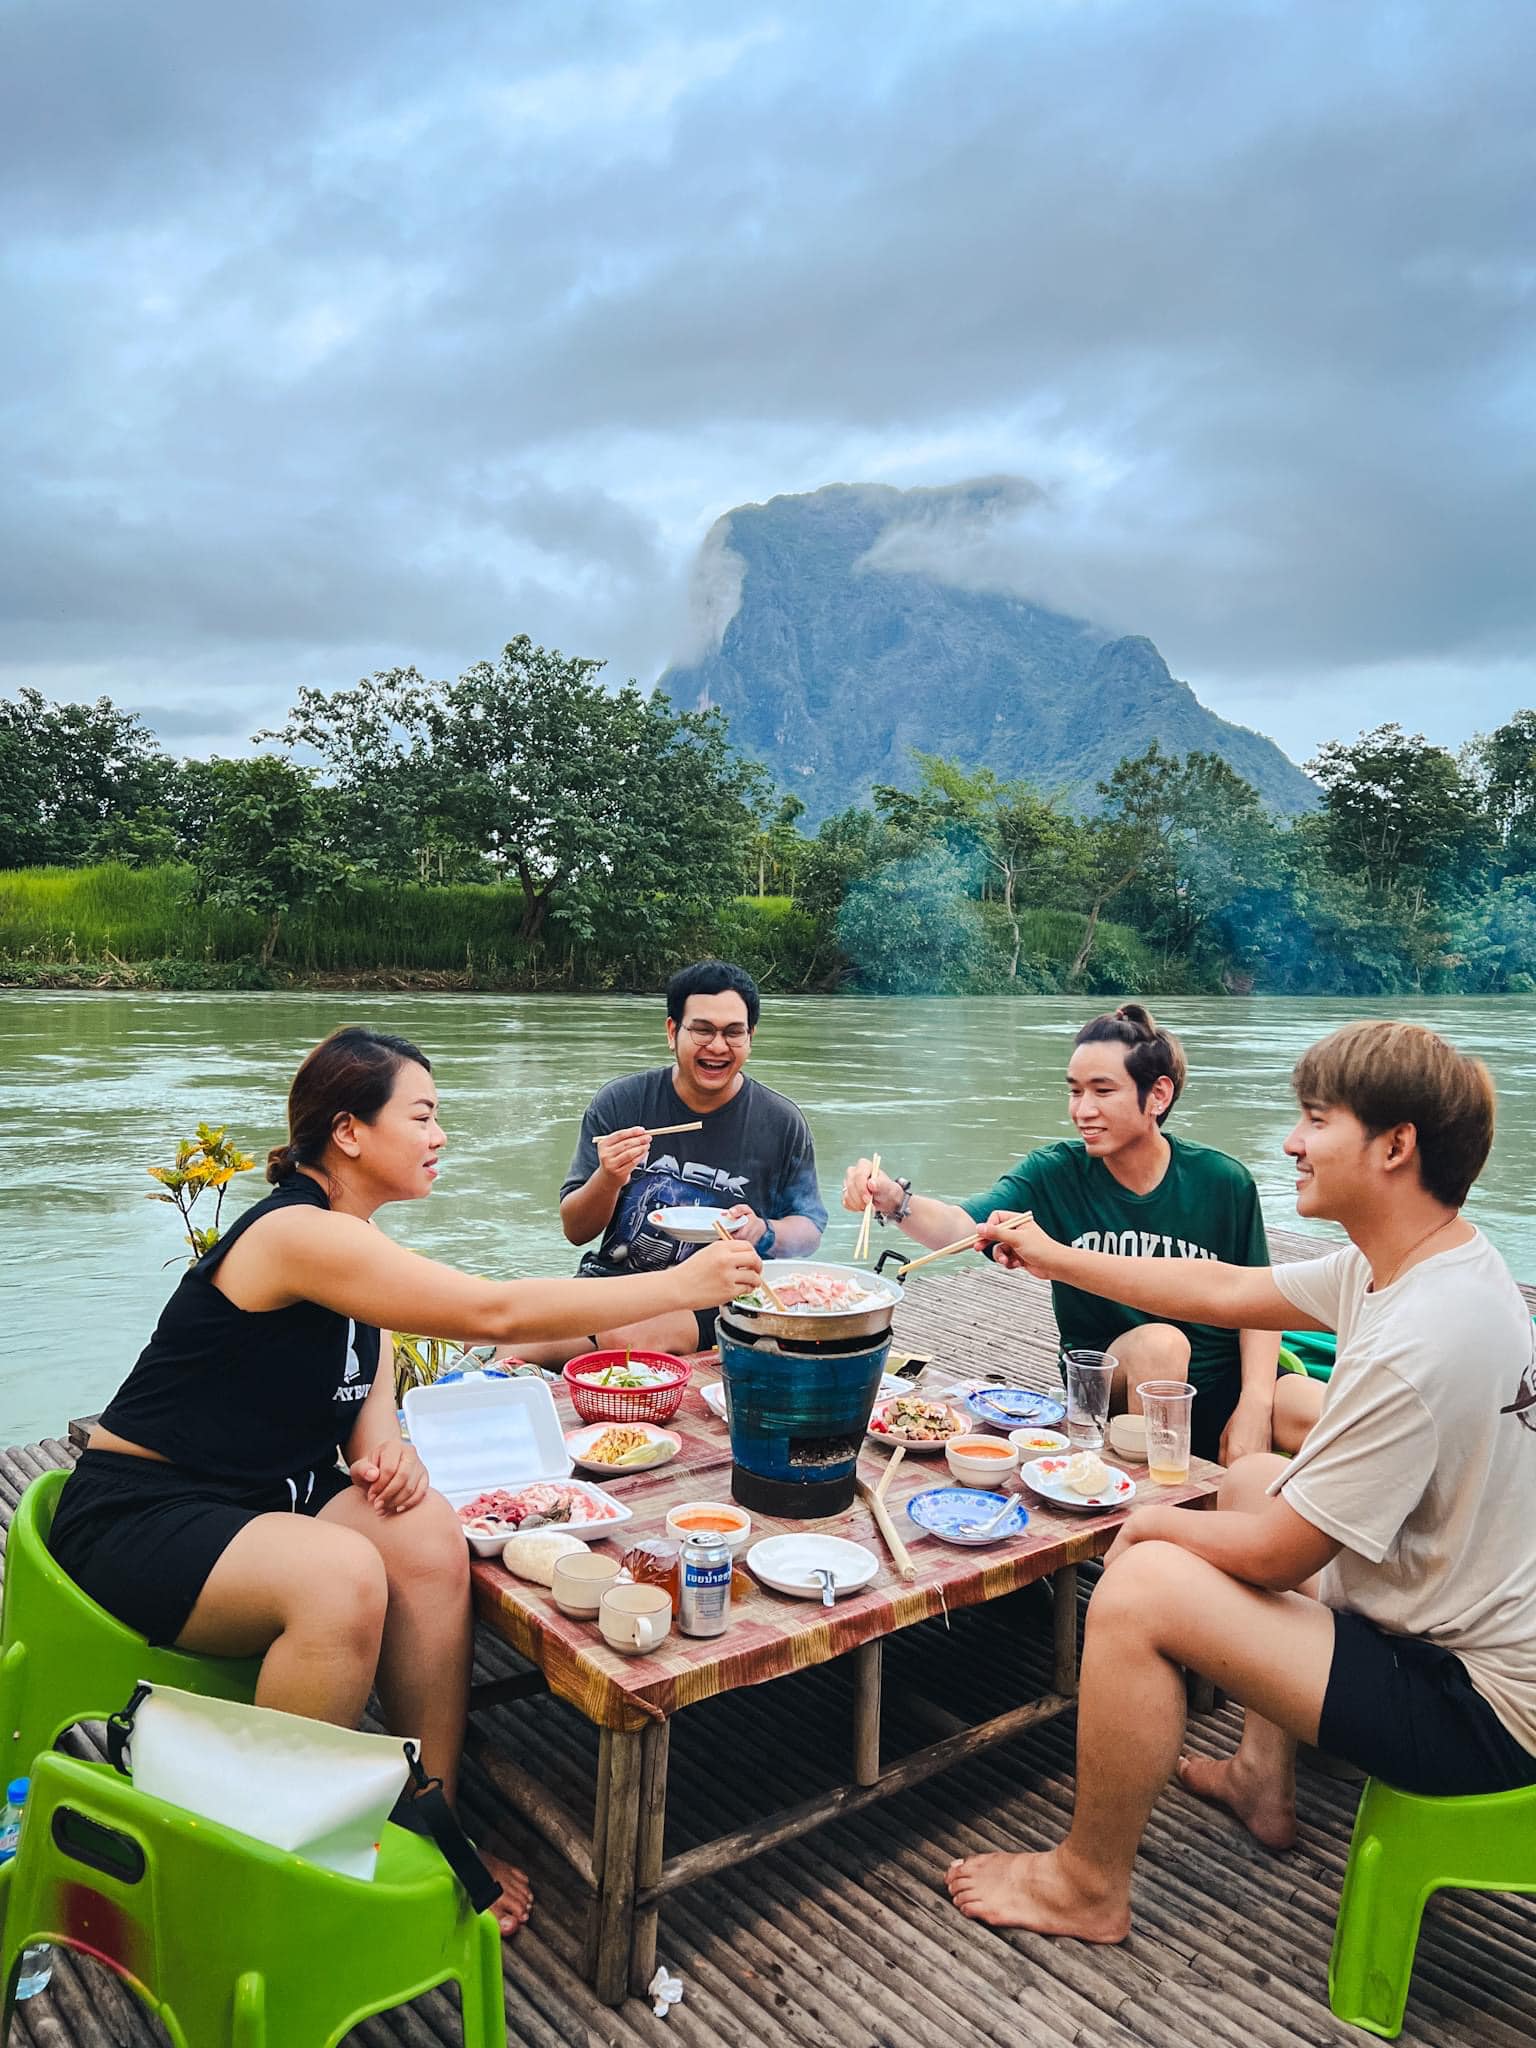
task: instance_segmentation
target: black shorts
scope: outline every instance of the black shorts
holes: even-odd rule
[[[1476,1690],[1462,1661],[1451,1651],[1420,1639],[1393,1636],[1353,1611],[1335,1610],[1335,1644],[1317,1738],[1319,1749],[1344,1758],[1399,1790],[1429,1796],[1462,1796],[1517,1790],[1536,1784],[1536,1757],[1509,1732],[1487,1700]]]
[[[238,1531],[260,1514],[294,1511],[312,1516],[350,1485],[350,1476],[338,1466],[321,1467],[286,1480],[243,1485],[192,1473],[158,1460],[102,1450],[86,1450],[61,1491],[49,1540],[50,1551],[73,1580],[103,1608],[156,1645],[175,1644],[216,1562]]]
[[[701,1309],[694,1311],[697,1335],[697,1350],[702,1351],[714,1350],[717,1342],[717,1321],[718,1311],[714,1309]]]

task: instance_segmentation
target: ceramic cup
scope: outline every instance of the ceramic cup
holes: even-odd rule
[[[554,1565],[552,1591],[556,1606],[563,1613],[573,1618],[590,1619],[597,1615],[604,1594],[612,1587],[620,1568],[619,1560],[609,1555],[585,1551],[559,1558]]]
[[[655,1650],[669,1633],[672,1619],[672,1601],[660,1587],[641,1585],[620,1585],[603,1594],[597,1615],[599,1628],[608,1645],[623,1654],[636,1655]]]

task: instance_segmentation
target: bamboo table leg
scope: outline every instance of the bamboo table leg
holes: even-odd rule
[[[592,1982],[597,1997],[609,2006],[621,2003],[627,1989],[633,1928],[637,1842],[639,1830],[642,1777],[642,1733],[604,1730],[606,1768],[599,1786],[599,1812],[602,1817],[600,1855],[596,1855],[598,1886],[589,1923],[589,1947],[594,1959]]]
[[[854,1681],[853,1712],[853,1781],[860,1786],[872,1786],[879,1780],[881,1765],[881,1691],[883,1642],[878,1638],[857,1648],[853,1653]]]
[[[635,1865],[636,1891],[644,1892],[656,1886],[662,1869],[666,1812],[670,1722],[664,1721],[650,1725],[642,1734],[639,1821]],[[659,1905],[651,1903],[635,1912],[630,1961],[630,1991],[643,1995],[655,1972]]]
[[[1054,1656],[1054,1685],[1057,1693],[1070,1698],[1076,1697],[1078,1690],[1078,1630],[1077,1565],[1066,1565],[1052,1575]]]

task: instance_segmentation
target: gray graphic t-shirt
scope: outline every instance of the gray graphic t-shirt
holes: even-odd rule
[[[666,1268],[696,1248],[677,1244],[646,1221],[651,1211],[671,1206],[748,1204],[767,1221],[798,1214],[824,1229],[828,1216],[819,1194],[812,1140],[803,1113],[787,1098],[746,1076],[732,1101],[703,1117],[701,1129],[653,1139],[649,1157],[620,1192],[613,1216],[598,1246],[582,1254],[578,1274],[593,1277]],[[676,1094],[669,1065],[613,1081],[597,1092],[583,1117],[579,1141],[561,1193],[561,1199],[584,1184],[598,1166],[597,1138],[635,1125],[653,1127],[694,1120],[695,1115]]]

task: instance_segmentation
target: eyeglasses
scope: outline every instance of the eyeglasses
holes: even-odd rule
[[[703,1020],[687,1022],[682,1028],[687,1031],[695,1043],[701,1047],[710,1043],[718,1036],[724,1038],[729,1045],[738,1046],[750,1039],[750,1027],[743,1023],[734,1023],[723,1027]]]

